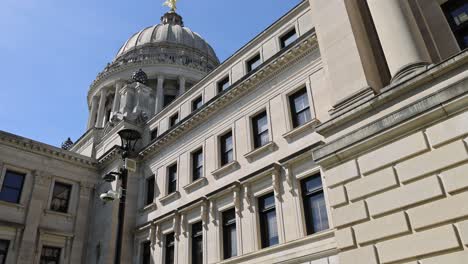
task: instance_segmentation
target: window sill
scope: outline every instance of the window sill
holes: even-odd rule
[[[14,203],[3,201],[0,200],[0,206],[5,206],[17,209],[18,210],[22,210],[23,212],[25,208],[24,206],[20,204]]]
[[[59,212],[48,209],[44,210],[44,212],[46,215],[53,215],[67,218],[69,220],[73,218],[73,215],[69,213],[67,213]]]
[[[290,141],[301,134],[310,130],[314,130],[317,125],[321,123],[320,122],[318,119],[312,119],[312,120],[300,126],[295,128],[288,132],[282,135],[283,137],[289,141]]]
[[[147,205],[146,205],[142,208],[138,211],[142,214],[148,211],[153,211],[157,209],[157,207],[156,203],[152,202],[154,203],[151,203]]]
[[[207,184],[207,180],[206,177],[202,177],[198,179],[183,187],[184,190],[188,193],[189,193],[201,187],[206,185]]]
[[[219,178],[239,168],[239,163],[235,160],[227,164],[222,167],[215,170],[210,173],[217,178]]]
[[[180,196],[180,195],[179,191],[177,191],[160,198],[159,200],[161,203],[166,204],[171,202],[179,198]]]
[[[262,155],[273,152],[277,146],[272,140],[264,145],[255,149],[244,155],[245,158],[251,162],[252,161],[256,159],[261,155]]]

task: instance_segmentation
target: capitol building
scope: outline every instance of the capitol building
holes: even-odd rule
[[[137,31],[121,46],[112,62],[103,69],[91,83],[86,98],[89,109],[87,132],[73,142],[69,139],[59,148],[0,130],[0,264],[229,264],[468,264],[468,51],[468,0],[304,0],[221,63],[211,45],[184,23],[183,10],[176,10],[176,0],[168,0],[170,11],[162,15],[160,23]]]

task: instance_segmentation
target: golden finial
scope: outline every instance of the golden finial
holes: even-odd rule
[[[179,0],[166,0],[163,4],[163,6],[168,6],[171,10],[171,11],[175,12],[177,8],[177,1]]]

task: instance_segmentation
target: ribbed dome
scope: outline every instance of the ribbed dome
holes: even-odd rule
[[[166,13],[161,19],[163,24],[155,25],[144,29],[141,31],[133,35],[121,48],[117,54],[117,58],[126,53],[148,44],[161,44],[163,43],[181,45],[186,47],[195,49],[209,58],[219,62],[219,61],[212,47],[199,35],[183,25],[182,18],[177,14],[173,12]]]

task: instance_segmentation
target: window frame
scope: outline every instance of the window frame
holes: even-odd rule
[[[156,178],[154,174],[145,179],[145,201],[144,205],[146,206],[150,205],[154,203],[155,193]],[[150,191],[150,186],[153,189],[151,190]],[[152,191],[152,196],[150,196],[150,194]],[[152,185],[151,183],[152,181]]]
[[[203,101],[203,97],[204,96],[200,95],[198,96],[194,99],[191,102],[191,111],[193,112],[201,108],[201,106],[202,108],[204,103]],[[197,106],[199,102],[200,106],[198,108]]]
[[[235,157],[235,149],[234,134],[232,129],[230,129],[221,134],[218,138],[219,149],[219,153],[218,157],[220,166],[218,167],[223,167],[231,163],[236,160]],[[227,148],[226,139],[228,134],[230,134],[232,148],[228,150]],[[228,152],[232,152],[232,159],[228,161]]]
[[[299,183],[300,196],[301,198],[302,216],[304,220],[304,231],[306,236],[312,235],[321,232],[325,231],[331,228],[328,207],[326,200],[326,196],[325,191],[323,187],[323,180],[322,175],[320,171],[316,171],[312,173],[298,179]],[[312,212],[308,212],[305,205],[306,203],[306,198],[308,199],[319,194],[323,195],[325,206],[325,212],[327,217],[328,229],[318,230],[319,231],[314,230],[314,225],[312,217]],[[304,183],[314,178],[319,178],[321,182],[321,186],[315,188],[311,191],[306,193],[304,189]]]
[[[294,26],[290,28],[279,37],[280,50],[285,48],[292,44],[293,42],[299,38],[296,28]],[[295,35],[295,39],[290,42],[291,43],[286,43],[288,40]],[[289,34],[294,33],[291,35]]]
[[[190,234],[191,242],[190,240],[191,245],[190,247],[191,263],[194,264],[203,264],[203,254],[204,256],[203,247],[203,238],[204,240],[203,231],[203,223],[204,222],[201,221],[191,224]],[[196,261],[196,256],[201,253],[201,261],[200,263]],[[199,228],[200,229],[195,230],[195,228]],[[201,244],[200,248],[197,247]],[[194,242],[199,242],[200,244],[196,243]]]
[[[246,60],[246,69],[247,73],[249,73],[259,68],[259,66],[263,63],[262,61],[262,57],[260,52],[257,52],[256,54],[249,57],[250,58]],[[253,66],[258,62],[258,66],[257,64],[254,68]]]
[[[313,119],[313,115],[314,113],[312,111],[313,105],[309,99],[309,93],[308,89],[306,85],[305,85],[287,94],[287,98],[289,114],[289,119],[290,117],[292,129],[294,129],[302,126],[312,121]],[[305,108],[299,111],[296,110],[296,106],[294,104],[294,98],[298,98],[299,97],[298,93],[304,93],[306,99],[308,104],[307,108]],[[310,116],[309,120],[308,120],[302,124],[299,123],[298,118],[299,114],[306,112],[304,111],[309,111],[309,116]]]
[[[70,208],[73,192],[74,187],[72,183],[68,183],[63,181],[58,180],[54,180],[52,188],[51,196],[48,209],[53,212],[68,214],[70,212]],[[60,210],[53,209],[52,206],[54,199],[54,195],[55,189],[57,185],[60,185],[69,187],[69,193],[68,193],[66,209],[64,211]]]
[[[147,240],[142,242],[141,243],[141,258],[140,263],[143,264],[150,264],[152,263],[151,258],[151,241]],[[146,253],[149,253],[147,256]],[[146,251],[147,249],[148,251],[148,252]]]
[[[223,251],[222,249],[223,260],[225,260],[238,256],[238,246],[237,231],[238,233],[237,222],[236,210],[235,208],[231,208],[221,212],[222,226],[222,245]],[[228,251],[227,245],[228,237],[233,233],[231,233],[233,228],[235,232],[234,238],[236,243],[235,247],[236,251],[234,255],[230,255],[231,251],[234,251],[230,247]],[[232,214],[233,218],[228,221],[226,221],[226,215],[228,214]]]
[[[41,263],[43,259],[44,258],[48,258],[44,260],[46,261],[57,261],[55,262],[59,264],[61,263],[62,255],[63,248],[55,246],[43,245],[42,244],[41,255],[40,253],[39,263]],[[58,256],[56,259],[52,259],[48,257],[43,256],[44,251],[45,249],[58,250],[59,252]]]
[[[178,190],[178,163],[176,162],[166,167],[166,180],[167,184],[166,191],[167,195],[169,195],[177,192]],[[170,176],[171,178],[171,169],[175,169],[174,176],[174,180],[173,178],[171,182]],[[174,185],[172,190],[171,183],[175,184]]]
[[[164,234],[164,254],[163,263],[166,264],[171,264],[175,263],[175,244],[176,242],[175,237],[175,233],[173,232],[169,232],[171,233]],[[169,255],[169,250],[171,250],[173,259],[172,263],[169,263],[168,259]],[[173,241],[169,242],[169,238],[171,238],[172,236],[172,240]]]
[[[463,1],[460,0],[452,1],[449,0],[444,3],[440,5],[442,12],[443,13],[455,39],[456,39],[458,46],[461,50],[467,49],[468,48],[468,44],[465,44],[463,39],[461,37],[461,33],[463,32],[467,33],[466,36],[468,36],[468,21],[466,21],[459,25],[456,25],[453,20],[453,16],[450,13],[455,10],[459,7],[463,6]]]
[[[216,83],[217,91],[218,94],[224,91],[229,89],[231,85],[230,80],[230,76],[228,75],[226,75]],[[224,86],[227,85],[227,86],[225,89]]]
[[[153,128],[150,132],[150,141],[151,141],[155,140],[158,136],[159,130],[158,132],[158,127]]]
[[[170,116],[168,121],[169,127],[170,128],[171,128],[177,125],[178,124],[180,120],[179,119],[179,114],[180,113],[176,112]]]
[[[6,263],[8,256],[9,249],[11,241],[9,240],[4,239],[0,239],[0,243],[5,243],[5,248],[7,248],[3,251],[0,250],[0,256],[2,253],[4,257],[3,262],[0,262],[0,264],[6,264]]]
[[[276,209],[276,198],[274,192],[270,192],[257,197],[258,215],[259,224],[260,238],[260,245],[261,249],[263,249],[280,244],[280,237],[278,225],[279,218],[278,217],[278,213]],[[275,214],[276,224],[276,232],[278,237],[276,243],[272,243],[268,238],[271,230],[268,230],[268,214],[272,212],[276,213]],[[273,206],[266,208],[262,209],[261,202],[266,200],[266,198],[269,198],[272,197],[274,202],[273,201]]]
[[[250,119],[252,135],[252,143],[253,149],[256,149],[266,145],[273,139],[271,139],[270,126],[270,121],[268,116],[268,112],[266,109],[262,109],[262,110],[253,115]],[[267,125],[266,123],[267,129],[263,131],[259,132],[258,121],[260,120],[259,116],[264,116],[261,118],[265,118],[267,123]],[[268,140],[262,144],[261,143],[261,135],[266,133],[268,137]]]
[[[19,189],[8,186],[7,187],[7,188],[12,189],[19,191],[18,196],[17,198],[16,196],[16,202],[12,202],[4,200],[0,200],[2,202],[13,204],[21,204],[23,193],[25,187],[28,174],[28,173],[22,170],[18,170],[14,168],[10,168],[9,166],[5,166],[5,167],[2,172],[0,186],[0,193],[2,192],[5,187],[5,181],[9,172],[14,174],[17,175],[22,175],[22,179],[21,186]]]
[[[191,174],[190,172],[191,178],[191,182],[193,182],[202,178],[205,176],[204,169],[205,158],[204,155],[204,151],[203,147],[200,147],[190,153],[190,162]],[[198,161],[195,160],[195,155],[201,155],[201,164],[198,164]],[[196,173],[199,173],[200,171],[200,175],[197,176],[199,177],[195,177]]]

